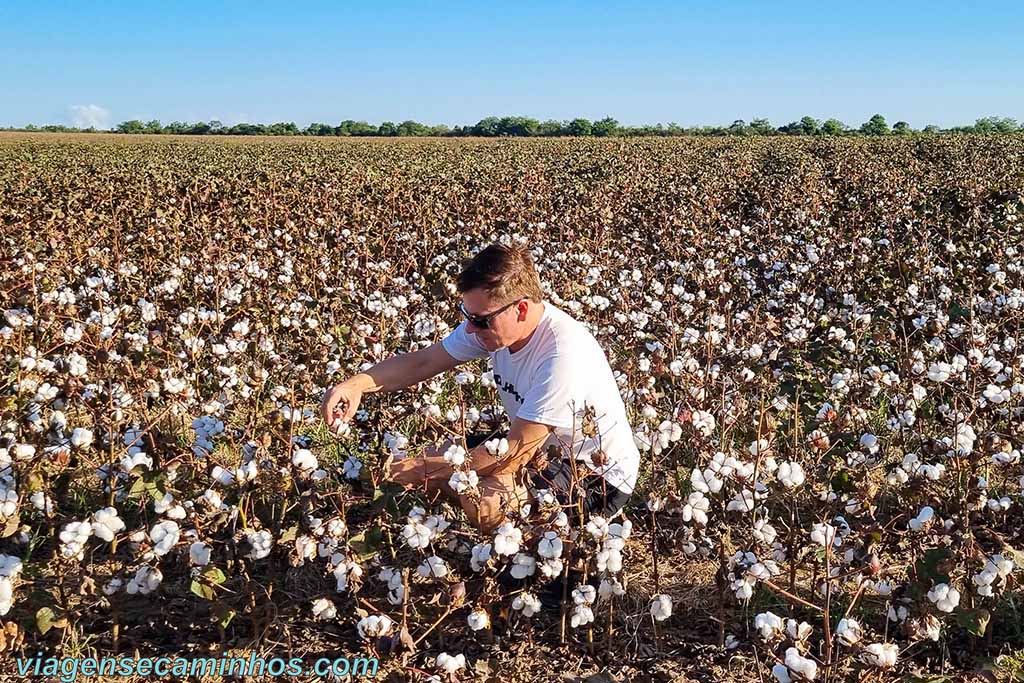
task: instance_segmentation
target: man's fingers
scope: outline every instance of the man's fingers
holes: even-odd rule
[[[323,420],[329,424],[331,423],[334,407],[337,401],[334,390],[332,389],[327,391],[321,403],[321,413]]]
[[[347,400],[346,399],[342,418],[344,422],[349,422],[353,419],[358,407],[359,400],[353,399],[351,400]]]

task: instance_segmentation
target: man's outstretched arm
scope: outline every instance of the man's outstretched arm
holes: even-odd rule
[[[449,354],[439,342],[415,352],[393,356],[346,380],[327,391],[321,404],[321,415],[328,426],[332,426],[338,417],[347,423],[354,417],[364,393],[400,390],[426,380],[442,372],[452,369],[462,363]],[[335,409],[340,413],[335,415]]]

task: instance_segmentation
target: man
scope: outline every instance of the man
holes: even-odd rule
[[[493,243],[470,260],[458,277],[457,287],[462,296],[461,310],[466,320],[439,343],[415,352],[391,357],[336,386],[326,393],[320,410],[329,426],[352,419],[364,393],[401,390],[470,361],[490,355],[499,396],[511,422],[506,453],[492,455],[484,444],[471,449],[466,462],[478,474],[477,494],[457,493],[448,483],[455,469],[443,457],[444,448],[430,449],[423,456],[400,459],[391,465],[392,479],[407,486],[422,485],[429,494],[444,494],[461,505],[471,523],[486,532],[503,523],[506,511],[516,511],[529,500],[522,476],[529,463],[543,463],[543,469],[531,473],[534,489],[547,489],[566,505],[573,482],[583,483],[582,503],[586,512],[612,514],[625,504],[635,485],[639,466],[639,455],[618,388],[603,350],[584,325],[544,300],[539,278],[528,250]],[[544,453],[561,453],[544,461]]]

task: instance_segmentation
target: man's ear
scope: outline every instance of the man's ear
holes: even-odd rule
[[[517,321],[522,322],[526,320],[531,302],[529,299],[524,299],[518,303],[516,308],[517,312]]]

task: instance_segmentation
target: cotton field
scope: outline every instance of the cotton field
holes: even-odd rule
[[[220,651],[375,655],[386,680],[720,680],[831,681],[1003,675],[1024,645],[1024,515],[1024,138],[1007,136],[816,139],[266,141],[0,136],[0,310],[0,653],[196,654]],[[542,495],[488,535],[475,531],[458,511],[386,481],[388,456],[417,453],[450,437],[497,433],[506,422],[486,363],[422,383],[414,391],[372,396],[344,429],[328,430],[317,409],[326,389],[377,360],[437,342],[461,321],[454,279],[464,259],[493,240],[530,247],[549,301],[586,323],[609,356],[643,457],[639,486],[621,515],[583,519]],[[563,576],[561,605],[543,606],[537,586]],[[473,490],[472,470],[451,485]]]

